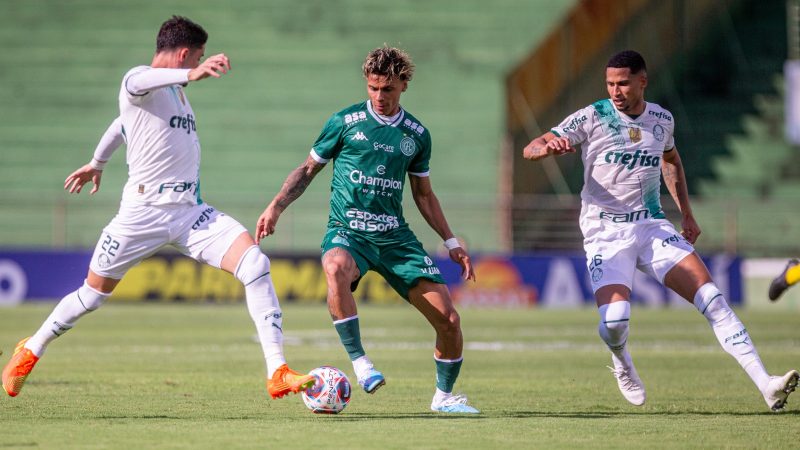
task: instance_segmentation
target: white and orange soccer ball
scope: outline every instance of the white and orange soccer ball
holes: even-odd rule
[[[301,394],[305,404],[313,413],[322,414],[337,414],[343,410],[349,403],[351,394],[351,385],[346,375],[340,369],[330,366],[321,366],[310,371],[309,374],[315,376],[315,384]]]

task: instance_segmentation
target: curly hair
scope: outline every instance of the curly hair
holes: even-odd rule
[[[194,49],[199,49],[205,44],[208,38],[207,32],[199,25],[184,17],[174,15],[162,24],[157,36],[156,51],[158,52],[176,49],[182,47],[186,47]]]
[[[412,79],[415,67],[409,55],[404,51],[384,44],[385,46],[374,49],[368,54],[362,67],[364,77],[371,75],[385,76],[389,80],[399,79],[403,81],[409,81]]]

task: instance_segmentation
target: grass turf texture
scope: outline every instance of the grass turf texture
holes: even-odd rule
[[[607,366],[611,359],[596,335],[596,313],[592,310],[564,311],[514,311],[469,309],[461,311],[466,343],[465,363],[455,390],[464,392],[483,413],[477,416],[449,416],[428,411],[434,387],[433,332],[421,316],[410,307],[361,307],[362,336],[370,356],[387,377],[387,385],[372,396],[356,388],[349,406],[338,416],[311,415],[298,395],[270,401],[265,390],[261,350],[253,339],[254,330],[244,306],[126,305],[110,304],[83,319],[77,327],[51,345],[17,398],[0,398],[0,448],[300,448],[326,446],[354,448],[494,448],[577,447],[616,448],[651,447],[758,447],[787,448],[797,445],[795,430],[800,410],[800,394],[793,394],[784,414],[769,413],[763,399],[735,361],[719,347],[705,320],[693,310],[633,310],[631,345],[637,367],[647,387],[648,403],[641,409],[625,403]],[[342,368],[355,384],[350,364],[338,341],[324,306],[284,306],[285,349],[292,367],[305,371],[326,363]],[[741,313],[768,369],[777,374],[800,365],[797,325],[800,314]],[[18,339],[30,334],[48,314],[52,305],[27,305],[0,310],[0,345],[5,365]]]

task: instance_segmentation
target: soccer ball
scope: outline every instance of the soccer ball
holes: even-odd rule
[[[337,368],[330,366],[322,366],[312,370],[309,374],[314,376],[316,382],[313,386],[302,392],[302,397],[305,404],[313,413],[322,414],[336,414],[342,411],[348,404],[350,400],[351,390],[351,385],[346,375]]]

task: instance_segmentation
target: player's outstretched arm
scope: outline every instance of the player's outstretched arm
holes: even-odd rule
[[[675,146],[671,150],[664,152],[662,160],[662,175],[667,188],[682,214],[682,234],[690,243],[694,244],[701,233],[700,228],[693,216],[689,199],[687,183],[681,159]]]
[[[101,138],[96,148],[91,161],[87,164],[70,174],[65,180],[64,188],[71,193],[80,193],[82,188],[87,182],[91,181],[94,185],[89,194],[93,194],[99,190],[103,170],[105,165],[112,155],[115,150],[124,142],[122,131],[122,124],[119,118],[116,118],[110,125]]]
[[[273,199],[258,219],[256,229],[255,236],[256,242],[274,233],[277,222],[280,215],[293,201],[300,197],[316,175],[324,168],[324,164],[319,163],[309,156],[303,164],[291,172],[284,182],[280,191]]]
[[[231,68],[229,59],[223,52],[209,57],[205,60],[197,67],[189,71],[188,76],[188,81],[198,81],[209,77],[220,78],[222,74],[226,74]]]
[[[547,132],[531,141],[523,150],[523,158],[535,161],[551,155],[561,155],[567,153],[572,153],[576,151],[567,137],[560,137],[551,132]]]
[[[434,229],[446,243],[455,241],[454,235],[450,229],[438,199],[432,189],[430,177],[426,176],[422,177],[413,175],[409,175],[410,184],[414,200],[420,212],[432,229]],[[453,248],[448,247],[450,258],[461,266],[462,270],[462,279],[475,281],[476,277],[474,271],[470,258],[465,249],[459,245]]]

